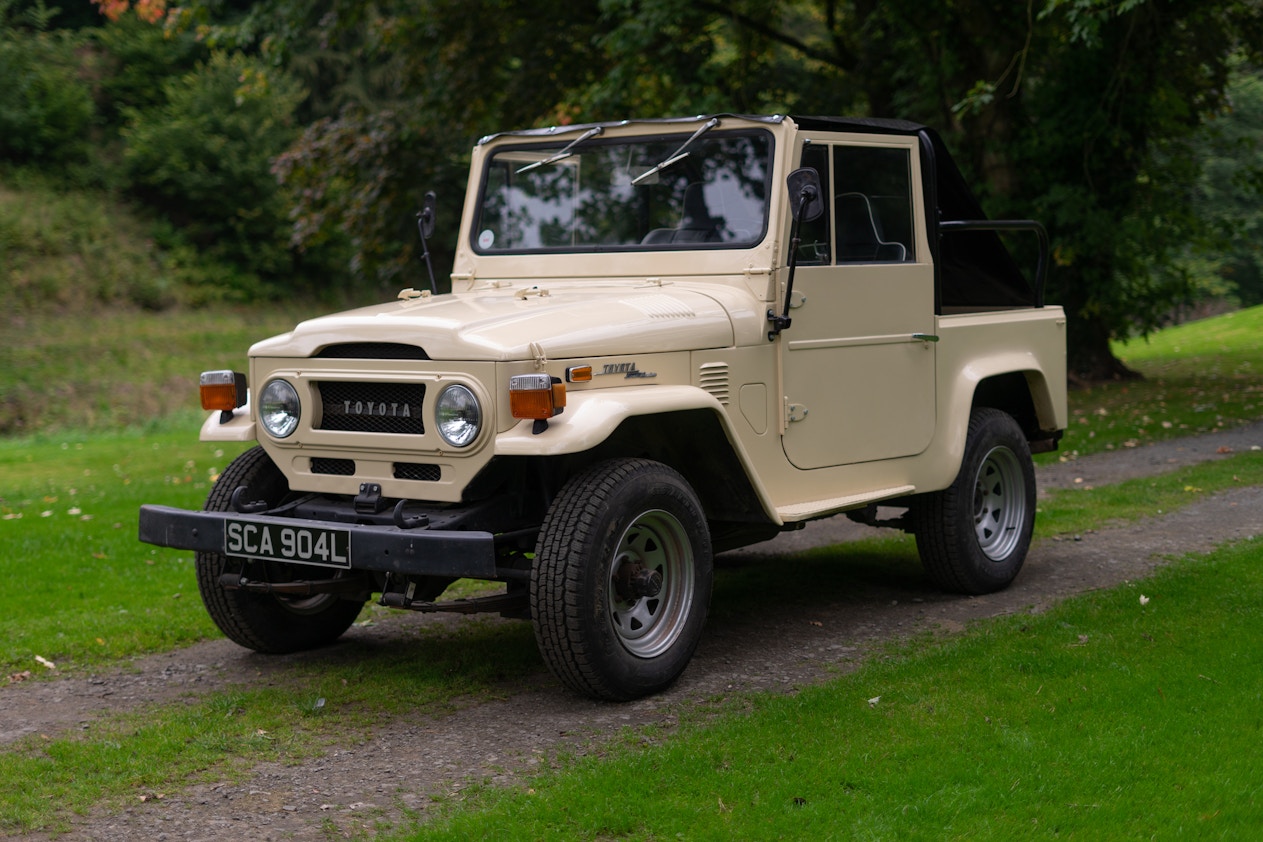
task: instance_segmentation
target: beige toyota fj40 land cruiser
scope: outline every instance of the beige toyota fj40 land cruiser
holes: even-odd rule
[[[414,610],[491,610],[531,619],[543,657],[565,685],[602,699],[632,699],[663,689],[683,672],[699,641],[711,594],[712,556],[842,512],[871,523],[878,504],[907,511],[888,523],[912,531],[929,578],[942,588],[974,595],[1007,587],[1020,570],[1031,539],[1036,497],[1031,453],[1054,449],[1065,426],[1065,314],[1042,300],[1048,240],[1037,223],[987,221],[937,135],[920,125],[875,119],[715,116],[558,127],[493,135],[476,144],[448,295],[405,289],[397,301],[308,321],[250,348],[248,373],[204,372],[202,440],[259,442],[222,472],[202,512],[145,505],[140,516],[141,541],[194,550],[199,588],[212,618],[230,639],[263,653],[322,646],[344,633],[372,593],[385,605]],[[460,577],[503,582],[504,593],[470,600],[435,602]],[[997,231],[1031,232],[1034,279],[1028,284]],[[433,225],[428,200],[422,237]]]

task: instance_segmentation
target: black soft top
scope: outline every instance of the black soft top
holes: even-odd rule
[[[803,130],[915,136],[920,140],[923,187],[927,209],[928,241],[934,254],[938,279],[937,299],[940,308],[955,306],[1042,306],[1042,277],[1029,282],[994,229],[1037,230],[1042,242],[1045,237],[1042,228],[1033,223],[994,223],[985,229],[976,224],[988,219],[937,131],[926,126],[904,120],[853,117],[792,116],[792,120]],[[936,220],[933,211],[936,206],[939,211]],[[1042,274],[1042,264],[1035,272]]]

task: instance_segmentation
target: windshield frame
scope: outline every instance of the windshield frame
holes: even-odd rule
[[[550,246],[539,245],[498,248],[480,241],[480,235],[485,236],[483,222],[488,190],[492,189],[492,173],[498,155],[526,152],[540,155],[542,160],[566,148],[575,139],[553,136],[545,139],[526,134],[501,135],[498,139],[512,138],[511,142],[497,143],[485,156],[478,179],[467,246],[477,255],[487,257],[533,255],[590,255],[594,254],[749,250],[763,243],[772,224],[771,213],[778,138],[776,133],[764,127],[747,125],[727,128],[715,127],[693,142],[684,158],[702,153],[708,142],[730,140],[736,138],[757,138],[766,145],[762,183],[762,213],[758,230],[748,229],[750,236],[737,241],[587,243]],[[694,132],[686,130],[597,135],[576,145],[567,156],[539,168],[566,167],[569,160],[602,147],[661,144],[678,146]],[[665,177],[672,167],[666,167],[661,174]]]

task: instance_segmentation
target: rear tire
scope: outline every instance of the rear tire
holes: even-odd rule
[[[712,584],[712,550],[705,515],[695,493],[679,473],[660,463],[629,459],[599,463],[569,481],[553,503],[541,529],[530,587],[532,619],[540,651],[554,674],[572,689],[599,699],[625,701],[662,691],[685,670],[698,644],[708,608]]]
[[[203,602],[216,625],[228,638],[245,647],[262,653],[281,654],[319,647],[335,641],[356,620],[365,600],[355,600],[332,594],[322,594],[308,597],[278,596],[226,589],[219,583],[222,574],[242,572],[248,566],[249,578],[273,583],[309,578],[328,578],[329,570],[275,562],[248,561],[215,553],[197,553],[195,559],[198,586]],[[273,507],[281,503],[289,491],[284,476],[261,447],[255,447],[238,457],[224,470],[209,494],[205,510],[219,512],[232,511],[231,496],[237,487],[246,486],[246,501],[264,500]]]
[[[942,491],[927,494],[918,500],[913,512],[917,548],[928,576],[936,586],[949,591],[977,595],[999,591],[1011,584],[1022,568],[1033,534],[1036,491],[1034,471],[1028,442],[1014,418],[999,410],[983,407],[972,412],[960,472],[951,486]]]

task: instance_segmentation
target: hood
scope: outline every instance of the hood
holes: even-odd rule
[[[666,352],[721,347],[733,345],[734,333],[728,311],[709,295],[676,286],[643,285],[593,288],[531,286],[420,298],[353,310],[300,323],[292,332],[257,343],[250,350],[251,356],[310,357],[328,345],[363,342],[408,344],[422,347],[430,359],[496,361],[531,359],[541,353],[553,359],[622,354]]]

